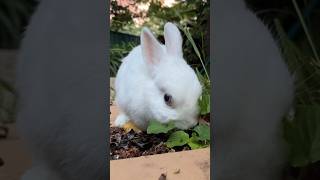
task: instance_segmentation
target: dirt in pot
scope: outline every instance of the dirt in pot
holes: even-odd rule
[[[110,127],[110,159],[113,160],[129,158],[143,156],[148,155],[161,154],[171,152],[176,152],[181,151],[190,150],[190,147],[186,146],[177,147],[173,148],[168,148],[164,143],[169,137],[165,134],[148,134],[145,132],[136,132],[132,130],[127,133],[122,128],[116,127]]]
[[[177,152],[182,151],[191,150],[191,148],[188,144],[176,146],[167,146],[165,142],[167,142],[168,138],[171,137],[169,133],[150,133],[138,131],[138,132],[131,129],[129,132],[124,130],[123,128],[115,127],[110,126],[110,159],[113,160],[129,158],[150,155],[161,154],[171,152]],[[210,127],[210,116],[209,114],[199,117],[199,124],[206,124]],[[188,129],[183,132],[187,133],[190,138],[195,131]],[[198,144],[194,144],[193,142],[193,147],[200,145]]]

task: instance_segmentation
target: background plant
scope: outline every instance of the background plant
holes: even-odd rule
[[[284,59],[286,60],[290,70],[295,77],[295,85],[296,89],[295,94],[294,107],[293,112],[284,118],[283,130],[285,139],[288,145],[290,166],[296,168],[297,174],[296,179],[311,179],[315,178],[313,171],[319,171],[320,153],[320,85],[319,81],[320,77],[320,60],[318,54],[319,50],[316,45],[319,42],[313,37],[314,30],[310,24],[306,22],[305,18],[298,4],[295,0],[292,0],[291,2],[296,14],[296,19],[300,22],[302,34],[299,34],[300,38],[293,38],[290,30],[286,31],[283,24],[280,19],[274,19],[274,25],[276,36],[278,37],[280,46],[282,50]],[[300,37],[304,35],[304,39]]]
[[[0,49],[17,49],[23,36],[23,33],[31,15],[36,7],[37,3],[35,0],[1,0],[0,3]],[[15,114],[16,94],[13,85],[0,77],[0,137],[5,138],[8,132],[6,124],[11,123],[15,121]]]
[[[23,33],[31,15],[36,7],[38,1],[34,0],[1,0],[0,3],[0,48],[17,48],[19,45]]]
[[[307,168],[320,161],[320,118],[319,91],[320,85],[319,87],[320,70],[317,64],[319,61],[313,57],[302,51],[287,37],[281,29],[280,23],[278,25],[280,40],[284,54],[291,70],[295,74],[296,80],[296,93],[294,107],[294,112],[293,116],[288,116],[284,121],[284,137],[288,144],[289,150],[289,159],[291,166],[300,168],[305,170]],[[302,176],[300,179],[304,179]]]
[[[142,27],[147,26],[157,35],[159,40],[163,42],[163,30],[165,22],[172,22],[182,26],[190,33],[193,38],[194,43],[198,46],[203,60],[203,64],[201,64],[196,53],[194,52],[192,43],[188,39],[185,33],[183,33],[184,45],[184,54],[185,58],[192,67],[198,68],[201,73],[204,73],[204,66],[209,73],[209,44],[210,40],[209,31],[209,16],[210,2],[203,0],[192,0],[178,1],[171,7],[164,6],[162,1],[139,0],[134,4],[130,4],[125,7],[121,7],[127,9],[122,11],[125,15],[120,16],[116,19],[111,21],[111,27],[118,27],[113,30],[139,36]],[[138,2],[139,3],[149,4],[149,8],[145,11],[141,11],[140,13],[132,12],[128,10],[137,7]],[[135,17],[139,17],[144,20],[142,24],[134,25],[135,24],[126,23],[127,21],[131,22]]]
[[[109,65],[110,71],[110,75],[111,77],[115,77],[118,69],[121,63],[121,61],[124,57],[128,55],[128,54],[137,44],[133,42],[127,42],[129,43],[124,43],[116,44],[111,47],[109,53],[110,51],[110,67]]]
[[[16,96],[15,91],[11,85],[7,82],[4,80],[0,78],[0,138],[5,138],[8,132],[8,130],[5,125],[9,123],[10,123],[14,122],[15,118],[15,114]]]

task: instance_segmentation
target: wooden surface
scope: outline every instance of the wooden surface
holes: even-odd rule
[[[0,180],[20,180],[21,175],[31,166],[31,160],[30,155],[25,147],[25,145],[22,140],[18,137],[15,126],[15,124],[11,124],[9,127],[9,136],[5,139],[1,139],[0,142],[0,158],[2,158],[4,162],[4,165],[0,167]]]
[[[210,180],[210,151],[208,147],[204,149],[196,150],[173,153],[159,154],[161,155],[144,156],[140,157],[121,160],[114,160],[110,162],[110,180],[129,180],[133,179],[142,180],[158,180],[162,173],[166,174],[168,180]]]

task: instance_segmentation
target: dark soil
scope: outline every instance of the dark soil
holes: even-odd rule
[[[186,145],[185,146],[170,148],[167,147],[164,142],[168,139],[168,135],[164,134],[148,134],[145,132],[136,132],[132,130],[127,133],[122,128],[114,127],[110,127],[110,159],[113,160],[129,158],[143,156],[148,155],[161,154],[171,152],[176,152],[190,150],[190,147]],[[200,121],[203,123],[210,124],[210,115],[200,116]]]
[[[181,151],[190,150],[189,146],[184,146],[176,148],[168,148],[164,143],[168,138],[166,134],[159,134],[155,135],[151,134],[147,134],[146,132],[136,132],[132,130],[127,133],[121,128],[115,127],[110,127],[110,159],[113,160],[129,158],[142,156],[149,155],[160,154],[164,153]]]

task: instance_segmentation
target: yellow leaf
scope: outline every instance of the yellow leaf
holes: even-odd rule
[[[123,130],[124,128],[125,132],[129,132],[130,130],[134,130],[136,132],[141,132],[141,131],[132,121],[128,121],[125,125],[124,123]]]

